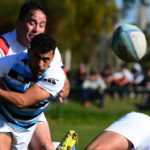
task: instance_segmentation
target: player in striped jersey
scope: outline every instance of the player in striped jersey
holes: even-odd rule
[[[30,2],[30,1],[22,5],[17,22],[17,27],[11,32],[6,33],[1,36],[0,39],[0,57],[2,57],[22,52],[22,51],[26,52],[28,47],[30,46],[30,43],[33,37],[38,34],[43,33],[45,30],[46,23],[48,18],[47,15],[47,11],[45,7],[43,5],[36,2]],[[32,137],[32,139],[29,146],[31,150],[45,150],[49,149],[53,150],[54,148],[51,141],[49,126],[48,127],[47,121],[44,115],[44,113],[43,112],[36,127],[36,129]],[[70,87],[69,83],[66,76],[64,87],[60,93],[59,91],[58,98],[59,100],[61,103],[63,98],[67,97]],[[56,46],[55,52],[54,59],[53,57],[53,62],[55,62],[61,66],[63,69],[63,64],[62,62],[60,53],[57,47]]]
[[[30,50],[29,48],[28,54],[23,52],[19,54],[4,57],[0,59],[0,77],[4,83],[5,89],[0,89],[0,147],[1,149],[22,150],[26,150],[31,138],[41,114],[47,106],[49,101],[55,98],[62,88],[63,88],[65,79],[65,75],[63,71],[60,66],[53,62],[52,61],[54,54],[56,46],[55,41],[47,34],[39,34],[33,38]]]

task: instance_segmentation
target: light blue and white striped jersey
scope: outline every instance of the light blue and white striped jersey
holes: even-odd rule
[[[65,79],[65,75],[61,67],[55,63],[51,63],[51,64],[43,74],[39,77],[37,83],[33,82],[33,77],[28,64],[28,57],[27,53],[22,52],[22,53],[15,55],[7,56],[3,58],[0,59],[0,78],[2,78],[5,86],[7,90],[22,92],[23,92],[27,89],[34,84],[36,84],[51,94],[53,97],[49,99],[43,101],[35,105],[23,109],[19,109],[11,105],[0,103],[0,113],[1,117],[0,119],[3,119],[8,122],[8,123],[17,127],[27,129],[33,125],[38,121],[40,115],[44,110],[48,104],[48,102],[56,96],[60,91],[63,88]]]

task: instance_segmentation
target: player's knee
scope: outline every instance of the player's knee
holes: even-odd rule
[[[38,149],[43,150],[54,150],[54,148],[52,142],[49,140],[42,140],[39,147],[41,147]]]
[[[94,145],[90,144],[92,145],[90,145],[84,150],[110,150],[112,149],[107,146],[102,144]]]
[[[54,149],[53,145],[51,141],[47,139],[41,139],[40,141],[33,144],[33,143],[34,142],[30,143],[29,148],[29,150],[54,150]]]

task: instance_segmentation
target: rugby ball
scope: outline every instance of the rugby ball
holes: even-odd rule
[[[129,24],[125,24],[118,26],[114,31],[112,37],[112,49],[117,56],[124,61],[129,62],[134,62],[138,61],[146,54],[147,48],[147,44],[145,36],[141,29],[140,30],[137,26]]]

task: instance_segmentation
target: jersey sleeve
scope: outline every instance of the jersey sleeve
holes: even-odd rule
[[[63,68],[64,66],[62,60],[61,55],[58,48],[56,46],[54,57],[52,63],[56,63],[57,64],[61,67]]]
[[[43,89],[50,93],[53,96],[57,96],[57,95],[62,89],[64,85],[65,77],[65,75],[63,71],[60,67],[61,66],[52,66],[54,67],[50,67],[50,69],[48,69],[43,78],[36,83],[39,86]]]
[[[5,56],[7,57],[0,58],[0,77],[3,77],[8,74],[8,70],[9,70],[12,63],[12,59],[9,59],[7,58],[11,56]]]

